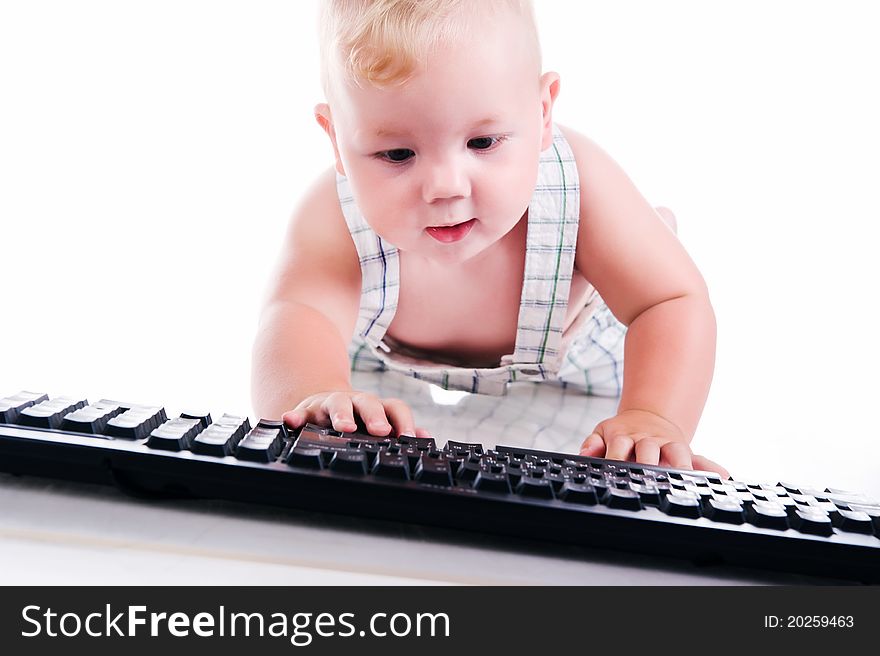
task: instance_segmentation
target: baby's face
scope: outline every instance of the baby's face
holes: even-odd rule
[[[358,206],[375,232],[401,250],[441,263],[461,263],[486,250],[514,227],[526,211],[534,189],[540,152],[551,144],[549,117],[558,86],[556,73],[548,73],[540,78],[534,52],[522,45],[520,31],[493,26],[470,43],[440,51],[428,61],[427,67],[403,86],[386,89],[348,85],[340,92],[332,111],[332,130],[338,157],[337,168],[349,178]]]

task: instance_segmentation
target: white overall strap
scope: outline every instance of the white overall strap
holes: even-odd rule
[[[371,229],[354,201],[347,178],[336,173],[337,190],[342,210],[358,254],[362,275],[362,283],[360,307],[355,332],[367,345],[378,348],[393,318],[398,304],[399,280],[399,257],[397,248],[386,242]]]
[[[561,339],[565,320],[574,263],[580,208],[579,177],[573,152],[558,127],[553,124],[553,145],[541,153],[537,183],[529,208],[525,268],[516,342],[513,358],[513,363],[532,363],[555,372],[559,365]]]

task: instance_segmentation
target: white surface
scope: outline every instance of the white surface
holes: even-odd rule
[[[172,2],[132,3],[86,0],[0,3],[0,223],[0,276],[5,288],[0,335],[4,344],[0,396],[26,389],[163,404],[172,412],[188,407],[247,413],[249,352],[261,296],[289,213],[313,176],[330,162],[329,144],[310,114],[319,97],[313,2]],[[707,278],[720,325],[715,381],[694,447],[744,479],[788,479],[880,494],[880,437],[873,421],[879,354],[874,283],[880,276],[877,248],[880,89],[874,81],[880,54],[874,3],[798,1],[715,3],[693,1],[560,2],[536,0],[546,67],[563,75],[556,119],[590,135],[616,158],[653,203],[671,207],[678,216],[681,238]]]

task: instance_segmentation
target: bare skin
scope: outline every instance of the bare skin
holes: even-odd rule
[[[325,103],[316,106],[316,118],[331,140],[336,163],[314,183],[292,219],[254,347],[253,392],[255,409],[260,416],[281,417],[293,428],[312,421],[344,431],[356,430],[358,419],[371,434],[428,434],[417,426],[406,403],[351,389],[346,346],[353,335],[360,298],[360,265],[336,195],[335,171],[347,176],[359,207],[375,232],[399,249],[401,280],[398,308],[387,335],[398,343],[442,360],[497,367],[501,356],[513,352],[522,284],[527,210],[536,179],[538,155],[552,142],[552,108],[559,91],[559,75],[551,72],[531,78],[532,56],[513,47],[518,28],[513,23],[433,55],[427,66],[403,86],[389,89],[343,85],[333,107]],[[628,325],[623,391],[617,414],[597,425],[581,446],[583,454],[684,468],[708,469],[727,475],[721,466],[691,452],[690,445],[707,395],[714,365],[715,319],[703,279],[676,237],[672,212],[650,206],[615,162],[589,138],[560,125],[576,157],[582,192],[574,280],[570,291],[568,324],[594,286],[619,320]],[[462,241],[447,245],[431,238],[429,227],[474,219],[474,227]],[[484,76],[469,75],[471,61],[480,61]],[[511,52],[524,60],[510,63]]]

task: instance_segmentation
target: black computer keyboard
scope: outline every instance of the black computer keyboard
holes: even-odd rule
[[[210,415],[182,414],[170,419],[163,408],[104,400],[91,404],[81,399],[23,392],[0,400],[0,471],[110,484],[139,495],[206,497],[277,505],[643,553],[668,555],[704,563],[740,565],[871,583],[880,582],[880,504],[860,494],[832,489],[810,489],[783,482],[763,484],[722,479],[715,474],[504,446],[484,450],[480,444],[449,441],[440,449],[432,438],[381,438],[358,433],[345,434],[311,425],[292,432],[279,422],[262,420],[252,427],[248,417],[225,415],[212,422]]]

